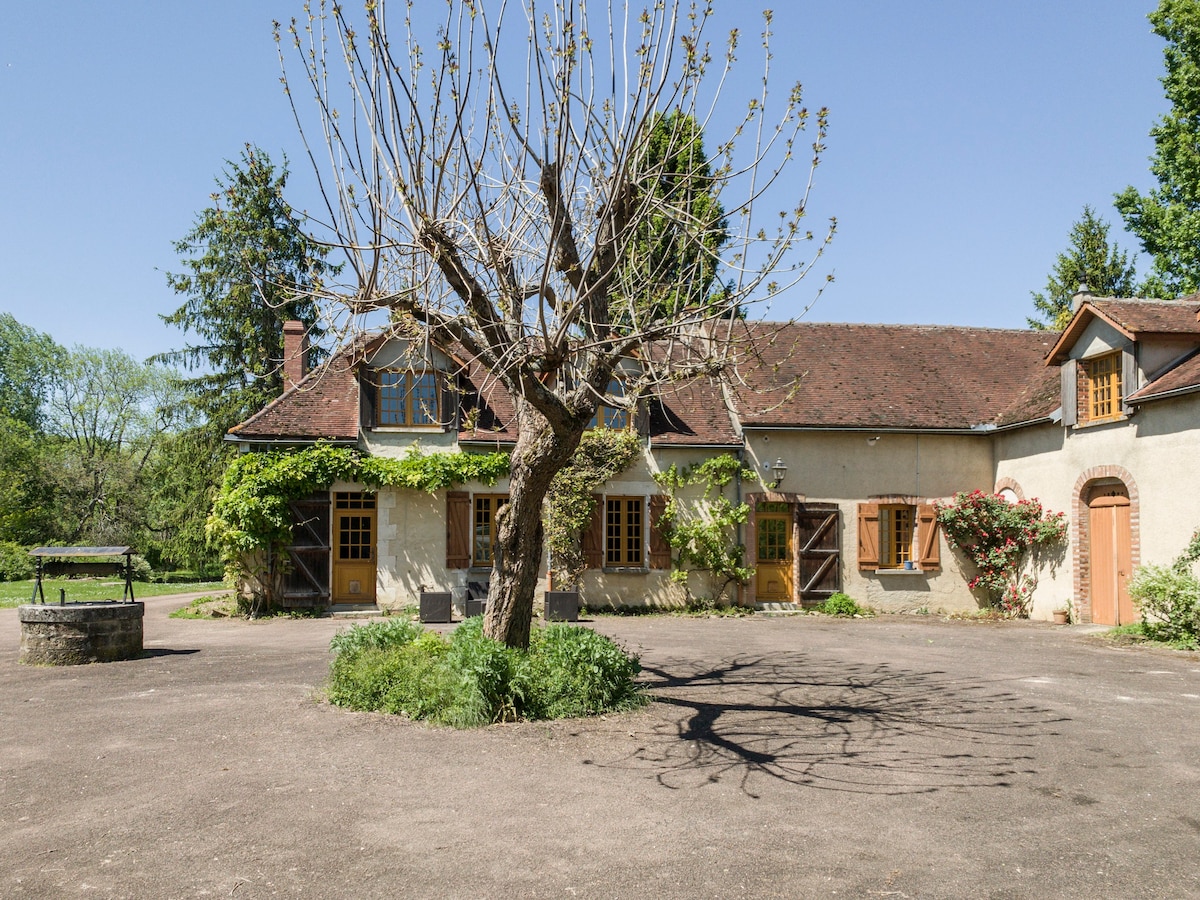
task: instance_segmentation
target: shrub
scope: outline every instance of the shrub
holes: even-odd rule
[[[975,566],[979,573],[967,583],[970,589],[981,588],[987,592],[991,604],[1009,616],[1020,617],[1027,616],[1035,579],[1019,574],[1027,554],[1041,547],[1064,543],[1066,536],[1067,523],[1062,513],[1047,512],[1037,500],[1023,500],[1012,504],[999,494],[989,494],[978,491],[959,492],[951,503],[935,503],[937,518],[951,546],[963,553]]]
[[[336,654],[332,664],[327,696],[332,703],[354,709],[396,713],[462,728],[518,719],[560,718],[633,708],[643,701],[633,680],[641,669],[636,658],[626,654],[612,641],[587,629],[557,624],[533,633],[529,652],[513,649],[482,635],[482,619],[475,618],[460,625],[449,640],[412,622],[391,620],[355,627],[334,637],[331,647]]]
[[[29,556],[27,549],[21,545],[14,542],[4,541],[0,543],[0,581],[19,581],[34,577],[36,565],[33,557]]]
[[[635,708],[643,701],[634,681],[641,668],[637,657],[626,653],[612,640],[589,629],[560,624],[555,624],[537,632],[522,673],[527,718],[552,719],[593,715],[607,711]]]
[[[1128,586],[1130,595],[1139,603],[1145,633],[1152,639],[1187,646],[1196,646],[1200,641],[1200,581],[1186,561],[1177,561],[1174,566],[1145,565],[1138,568]]]
[[[422,626],[412,621],[390,618],[362,625],[354,625],[349,629],[335,634],[331,641],[331,650],[337,654],[353,654],[367,648],[386,649],[400,646],[410,643],[424,632]]]
[[[836,616],[852,616],[861,614],[863,611],[853,599],[844,593],[836,592],[825,601],[819,609],[823,613]]]

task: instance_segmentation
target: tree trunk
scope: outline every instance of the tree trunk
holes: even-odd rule
[[[511,456],[509,501],[498,524],[495,554],[484,623],[484,634],[511,647],[527,648],[529,644],[534,598],[539,578],[544,545],[542,507],[554,475],[567,464],[581,440],[582,428],[556,432],[544,416],[525,400],[517,398],[518,440]]]

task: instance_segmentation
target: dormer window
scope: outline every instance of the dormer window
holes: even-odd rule
[[[439,424],[439,383],[437,373],[384,370],[377,373],[378,382],[377,395],[378,426],[433,426]]]
[[[623,408],[599,404],[596,412],[589,424],[589,428],[605,428],[623,430],[629,427],[629,411]],[[611,397],[625,397],[625,391],[623,383],[615,378],[610,381],[607,392]]]
[[[1083,361],[1088,383],[1087,397],[1089,421],[1096,422],[1117,419],[1121,414],[1122,385],[1121,380],[1122,359],[1120,351]]]

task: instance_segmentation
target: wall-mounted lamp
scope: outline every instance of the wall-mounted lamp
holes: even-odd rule
[[[873,437],[867,438],[867,443],[869,446],[873,446],[881,440],[881,436],[875,436]]]
[[[788,468],[781,458],[777,458],[771,469],[773,480],[770,487],[774,489],[779,487],[787,474]]]

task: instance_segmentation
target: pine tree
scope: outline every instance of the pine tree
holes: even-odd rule
[[[1036,329],[1063,329],[1072,316],[1072,298],[1081,284],[1086,284],[1095,295],[1116,297],[1131,296],[1134,292],[1135,267],[1128,260],[1128,254],[1108,242],[1109,223],[1097,218],[1091,206],[1084,205],[1082,218],[1073,225],[1069,236],[1070,246],[1065,252],[1060,253],[1048,277],[1044,292],[1031,292],[1037,318],[1026,318],[1029,326]]]
[[[181,382],[193,409],[208,423],[205,427],[216,439],[282,392],[283,324],[292,319],[305,323],[311,343],[321,336],[317,306],[312,298],[323,277],[337,270],[324,261],[328,251],[307,237],[283,194],[288,175],[286,160],[278,172],[266,153],[248,144],[239,163],[231,161],[217,182],[219,190],[211,195],[213,205],[201,212],[192,231],[174,245],[189,273],[167,275],[170,288],[187,298],[182,307],[161,319],[197,336],[198,342],[157,356],[155,361],[203,372]]]

